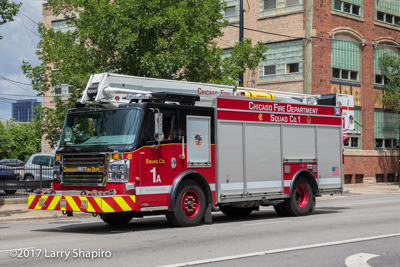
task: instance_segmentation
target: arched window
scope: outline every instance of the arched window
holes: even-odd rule
[[[334,38],[331,42],[331,76],[333,80],[339,80],[344,81],[355,82],[359,83],[360,80],[361,51],[360,47],[362,39],[356,36],[347,30],[340,32],[334,32]]]
[[[374,82],[375,86],[382,86],[386,85],[388,81],[386,77],[387,74],[382,67],[380,63],[380,58],[385,55],[393,56],[399,58],[400,56],[400,48],[399,50],[400,43],[397,42],[393,40],[383,38],[380,40],[378,40],[374,50],[374,73],[375,77]]]

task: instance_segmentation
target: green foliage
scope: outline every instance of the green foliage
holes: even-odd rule
[[[40,114],[34,118],[33,122],[16,122],[12,120],[5,122],[0,121],[0,159],[6,158],[19,159],[25,161],[29,159],[30,155],[41,151],[41,145],[42,127],[40,118]]]
[[[381,66],[386,72],[386,76],[389,81],[386,86],[386,90],[383,96],[383,103],[387,108],[396,113],[400,111],[400,58],[386,54],[380,58],[380,62]]]
[[[73,85],[75,91],[67,102],[58,99],[54,110],[44,109],[43,131],[53,148],[58,141],[66,110],[72,106],[81,94],[91,74],[104,72],[108,72],[147,77],[184,80],[198,82],[208,82],[234,85],[238,83],[240,74],[247,68],[253,68],[257,66],[267,48],[261,42],[252,47],[251,40],[246,39],[231,50],[231,56],[224,58],[222,49],[213,41],[223,35],[222,28],[229,24],[223,20],[224,1],[218,0],[54,0],[48,0],[48,7],[56,14],[62,14],[69,19],[70,26],[76,30],[66,33],[56,32],[41,25],[39,31],[42,37],[36,53],[43,62],[40,66],[33,66],[24,61],[22,68],[26,76],[33,81],[34,89],[42,93],[47,91],[55,85],[64,84]]]
[[[14,20],[13,17],[17,14],[22,3],[20,3],[18,4],[12,1],[6,0],[0,0],[0,26],[6,23]],[[2,37],[0,34],[0,39],[1,41]]]

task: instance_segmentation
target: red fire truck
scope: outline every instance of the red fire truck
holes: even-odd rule
[[[314,210],[317,195],[342,193],[343,120],[337,94],[314,96],[216,85],[156,79],[105,73],[92,75],[81,99],[74,109],[68,110],[57,151],[52,189],[29,196],[29,209],[58,210],[69,216],[75,211],[96,214],[105,222],[111,224],[128,223],[132,218],[164,213],[170,223],[177,226],[192,226],[212,221],[212,211],[219,210],[228,215],[247,215],[261,206],[273,206],[278,214],[292,216],[306,215]]]

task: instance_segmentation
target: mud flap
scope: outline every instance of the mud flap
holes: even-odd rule
[[[212,208],[210,204],[206,207],[206,208],[204,216],[204,223],[208,224],[212,224]]]
[[[310,213],[315,213],[316,201],[316,199],[314,195],[313,197],[313,201],[312,205],[310,209]]]

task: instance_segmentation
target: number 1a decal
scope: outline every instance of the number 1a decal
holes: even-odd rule
[[[155,167],[149,172],[153,173],[153,183],[161,183],[161,179],[159,173],[157,176],[156,171],[156,167]]]

